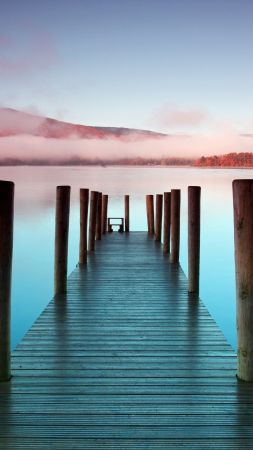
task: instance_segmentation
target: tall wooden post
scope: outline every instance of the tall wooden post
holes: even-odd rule
[[[80,189],[80,236],[79,257],[79,264],[85,264],[87,261],[87,229],[88,217],[89,195],[89,189]]]
[[[95,246],[96,226],[97,209],[98,197],[98,192],[94,191],[91,191],[90,202],[90,209],[89,228],[89,237],[88,248],[89,252],[93,252],[95,250]]]
[[[235,256],[236,280],[237,330],[237,340],[238,344],[237,361],[237,377],[245,381],[253,381],[253,179],[248,180],[237,180],[233,181],[234,224]]]
[[[188,291],[199,293],[199,278],[200,256],[200,206],[201,188],[197,186],[189,186],[188,189]]]
[[[102,233],[105,234],[107,230],[107,219],[108,201],[108,195],[102,195]]]
[[[164,195],[164,217],[163,238],[163,250],[164,254],[169,254],[170,252],[170,237],[171,217],[171,193],[169,192],[165,192]]]
[[[173,263],[177,263],[179,262],[180,240],[180,210],[181,194],[179,189],[172,189],[171,192],[171,247],[170,262]]]
[[[12,263],[13,239],[13,227],[14,205],[14,183],[7,181],[0,181],[0,381],[5,381],[9,380],[11,376],[10,357],[10,333],[11,311],[11,285]]]
[[[97,209],[96,227],[96,238],[97,240],[101,240],[102,228],[102,193],[100,192],[99,194],[98,192]]]
[[[150,235],[154,235],[155,231],[154,222],[154,196],[152,195],[146,195],[147,216],[148,220],[148,230]]]
[[[129,199],[129,195],[125,195],[124,199],[125,209],[125,232],[129,232],[130,230],[130,216]]]
[[[148,234],[152,234],[150,232],[150,224],[149,209],[149,202],[148,204],[149,200],[148,195],[146,195],[146,206],[147,222],[148,230]]]
[[[69,219],[70,203],[70,186],[57,186],[56,193],[56,211],[55,234],[55,260],[54,283],[54,294],[62,293],[66,292],[67,288],[67,272],[68,250]]]
[[[155,227],[155,240],[159,242],[161,241],[162,222],[162,218],[163,200],[163,195],[161,194],[156,194],[156,208]]]

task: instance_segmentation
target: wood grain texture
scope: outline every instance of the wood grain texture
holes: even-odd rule
[[[233,180],[234,225],[235,251],[236,277],[236,300],[237,320],[238,360],[237,375],[241,380],[253,382],[253,180]]]
[[[171,192],[165,192],[164,195],[164,216],[163,237],[163,250],[164,254],[170,254],[170,237],[171,217]]]
[[[124,202],[125,220],[125,232],[129,232],[130,230],[130,197],[129,195],[125,195],[124,198]]]
[[[99,193],[96,191],[91,191],[90,198],[90,206],[89,211],[90,209],[89,220],[89,228],[88,247],[88,251],[91,252],[95,251],[96,237],[96,232],[97,212],[98,199]]]
[[[199,293],[199,281],[200,259],[200,209],[201,188],[197,186],[189,186],[188,189],[188,291]]]
[[[150,235],[154,235],[155,231],[154,216],[154,196],[150,194],[148,195],[146,195],[146,204],[147,216],[148,232]]]
[[[100,192],[98,193],[97,206],[97,210],[96,227],[96,240],[101,240],[102,234],[102,193]]]
[[[172,189],[171,192],[171,250],[170,259],[171,263],[178,263],[179,261],[180,245],[180,217],[181,195],[181,191],[178,189]]]
[[[89,197],[89,189],[85,189],[81,188],[80,191],[80,233],[79,254],[79,264],[86,264],[87,260],[87,235],[88,219]]]
[[[102,234],[105,234],[107,230],[107,220],[108,202],[108,196],[107,194],[103,194],[102,197]]]
[[[157,242],[161,242],[162,226],[162,221],[163,203],[163,195],[161,194],[156,194],[156,207],[155,226],[155,239]]]
[[[179,265],[168,264],[161,247],[145,233],[131,232],[106,234],[103,240],[97,242],[96,253],[88,255],[87,265],[77,267],[68,280],[68,290],[49,304],[17,347],[12,356],[13,377],[10,382],[0,384],[0,447],[7,450],[26,449],[138,449],[160,450],[175,449],[199,450],[208,449],[253,449],[253,385],[237,381],[235,376],[236,362],[235,354],[201,301],[194,295],[187,292],[187,280]]]
[[[14,205],[14,183],[7,181],[0,181],[0,381],[4,381],[9,380],[11,375],[10,366],[10,336],[11,314],[11,286],[12,264],[13,242],[13,227]]]
[[[70,203],[70,193],[71,189],[70,186],[57,186],[56,191],[56,208],[55,231],[55,254],[54,277],[54,290],[55,294],[65,293],[67,288],[67,276],[68,254],[69,221]]]

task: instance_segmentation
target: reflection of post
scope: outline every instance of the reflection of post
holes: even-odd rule
[[[108,195],[102,195],[102,233],[105,234],[107,230],[107,219],[108,201]]]
[[[147,213],[148,227],[148,231],[150,235],[154,235],[154,200],[153,195],[146,195],[146,201]]]
[[[189,186],[188,189],[188,291],[199,293],[199,277],[200,255],[200,204],[201,188],[197,186]]]
[[[14,203],[14,183],[6,181],[0,181],[0,264],[0,381],[5,381],[9,380],[11,376],[10,359],[10,330],[11,308],[11,281],[12,261],[13,239],[13,225]]]
[[[56,192],[56,212],[55,235],[55,269],[54,286],[54,290],[55,294],[62,293],[66,292],[67,286],[67,272],[68,250],[69,217],[70,203],[70,186],[58,186]]]
[[[156,197],[156,209],[155,228],[155,240],[159,242],[161,241],[162,220],[162,215],[163,199],[163,195],[161,194],[157,194]]]
[[[237,377],[245,381],[253,381],[253,288],[253,179],[249,180],[237,180],[233,181],[234,224],[235,252],[236,278],[237,326],[238,349],[237,356]]]
[[[88,215],[89,193],[89,189],[80,189],[80,237],[79,258],[79,264],[85,264],[87,260],[87,229]]]
[[[165,192],[164,195],[164,218],[163,239],[163,248],[164,254],[169,254],[170,252],[170,234],[171,214],[171,193],[169,192]]]
[[[102,193],[98,193],[97,213],[96,226],[96,238],[97,240],[101,240],[102,226],[101,221],[102,223]]]
[[[129,200],[129,195],[125,195],[125,232],[129,232],[130,221],[130,217]]]
[[[94,191],[91,191],[90,202],[90,206],[89,235],[89,241],[88,250],[91,252],[95,250],[95,245],[96,225],[97,210],[98,196],[98,192]]]
[[[181,196],[180,191],[179,189],[172,189],[171,192],[171,247],[170,263],[178,263],[179,261],[180,239],[180,200]]]

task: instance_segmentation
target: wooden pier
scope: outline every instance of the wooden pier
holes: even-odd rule
[[[23,449],[64,450],[76,449],[155,450],[253,449],[253,384],[239,381],[236,377],[236,356],[207,310],[196,294],[189,294],[187,280],[179,265],[169,263],[169,256],[163,254],[162,245],[145,232],[114,233],[96,242],[96,252],[88,255],[87,264],[78,266],[68,280],[67,294],[58,294],[50,303],[12,354],[12,380],[0,384],[0,449],[7,450]]]

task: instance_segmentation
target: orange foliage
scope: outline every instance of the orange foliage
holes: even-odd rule
[[[253,153],[245,152],[239,153],[230,153],[218,156],[216,155],[204,157],[204,156],[195,161],[194,165],[200,167],[253,167]]]

